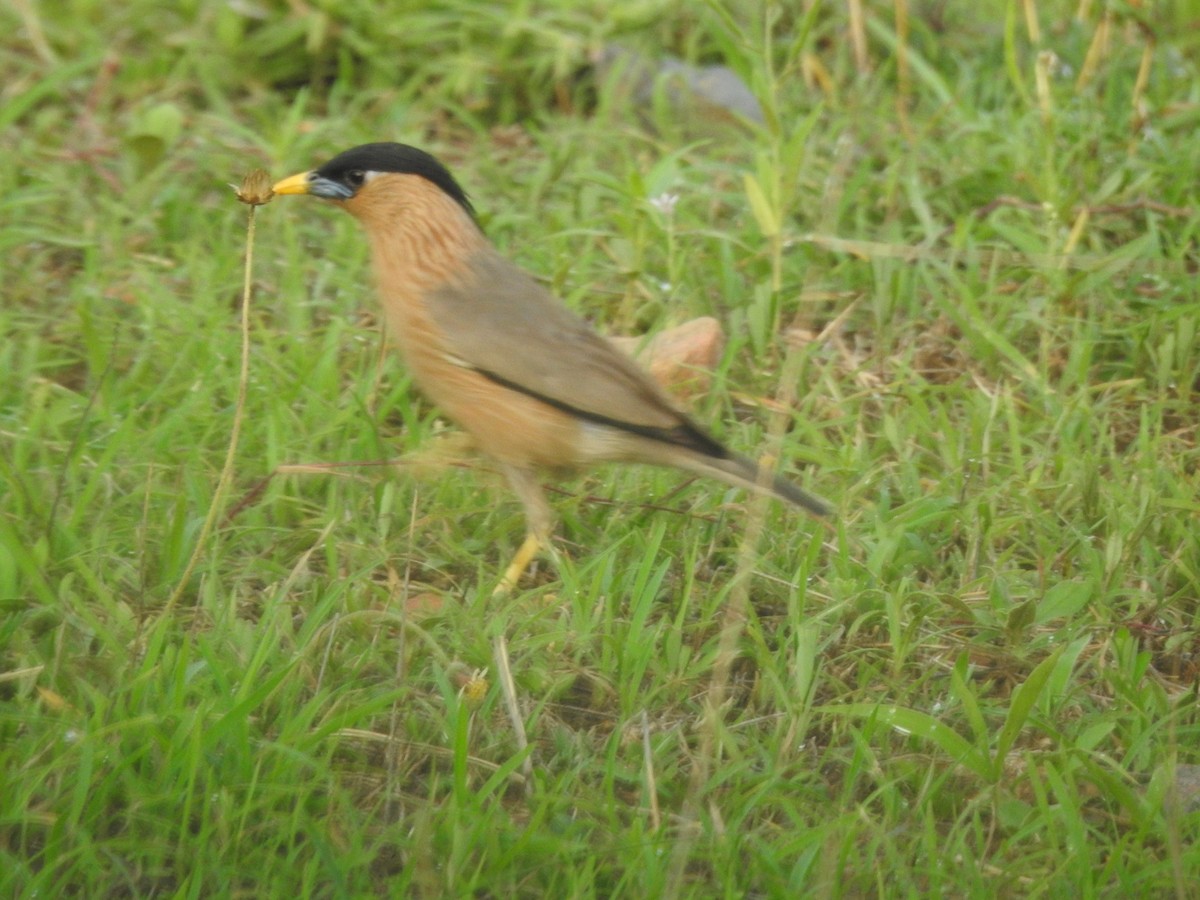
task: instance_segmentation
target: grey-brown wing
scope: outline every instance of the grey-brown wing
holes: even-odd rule
[[[456,358],[503,383],[594,420],[632,426],[634,430],[694,429],[687,417],[674,407],[650,376],[519,268],[490,249],[472,258],[469,276],[428,296],[430,313],[449,342],[449,350]]]

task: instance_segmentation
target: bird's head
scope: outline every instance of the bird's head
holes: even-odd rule
[[[273,185],[275,194],[306,194],[343,204],[352,213],[361,218],[368,209],[405,193],[405,185],[432,186],[448,197],[473,218],[474,210],[466,193],[446,168],[433,156],[415,147],[398,143],[383,142],[361,145],[342,153],[315,169],[288,177]]]

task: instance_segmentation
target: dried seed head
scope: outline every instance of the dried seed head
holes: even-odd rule
[[[268,172],[262,169],[255,169],[245,176],[240,187],[234,187],[239,202],[254,206],[263,205],[270,201],[274,195],[272,188],[272,180]]]

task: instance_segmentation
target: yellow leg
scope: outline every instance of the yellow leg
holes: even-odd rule
[[[529,532],[493,592],[493,596],[503,596],[516,587],[520,578],[542,548],[542,541],[535,533]]]
[[[552,549],[550,538],[553,522],[553,515],[535,474],[532,470],[508,464],[502,464],[501,469],[523,505],[528,521],[527,535],[493,592],[493,596],[502,596],[515,588],[521,577],[542,549]]]

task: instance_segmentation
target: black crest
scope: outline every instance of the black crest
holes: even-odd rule
[[[429,153],[409,145],[391,142],[381,142],[362,145],[343,152],[314,171],[317,176],[345,185],[351,185],[354,173],[377,172],[390,172],[416,175],[424,178],[438,187],[463,207],[469,214],[474,215],[474,210],[467,195],[445,166]]]

